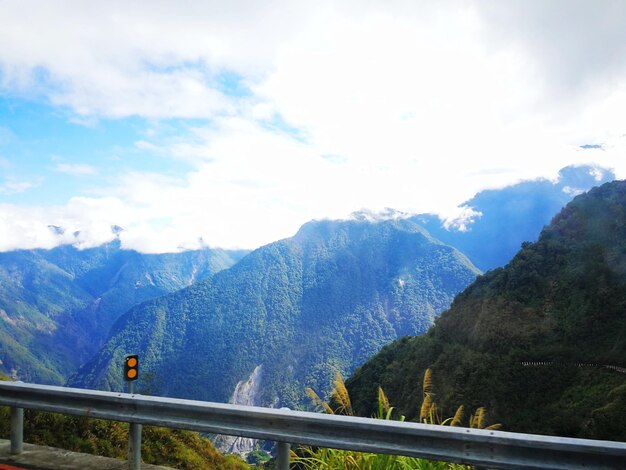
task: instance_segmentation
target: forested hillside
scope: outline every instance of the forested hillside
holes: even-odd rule
[[[439,313],[448,307],[453,297],[473,280],[478,272],[460,252],[435,240],[417,224],[407,220],[371,221],[364,219],[349,221],[316,221],[305,224],[295,236],[260,248],[247,256],[234,266],[186,289],[135,307],[116,323],[105,346],[69,383],[76,385],[116,390],[123,389],[121,370],[122,356],[131,352],[140,354],[144,380],[138,386],[159,394],[222,401],[228,400],[238,381],[246,379],[260,365],[260,395],[252,400],[255,404],[295,406],[303,401],[305,386],[311,386],[322,391],[328,389],[335,369],[347,374],[390,341],[400,336],[425,332]]]
[[[626,368],[626,181],[609,183],[577,197],[558,214],[535,243],[526,243],[506,268],[493,270],[480,277],[458,297],[425,336],[403,339],[388,346],[359,369],[347,383],[355,405],[366,416],[371,412],[378,385],[382,386],[392,402],[409,418],[415,417],[421,396],[420,381],[425,368],[432,367],[437,401],[448,413],[460,404],[473,408],[483,404],[492,412],[492,421],[503,423],[507,430],[620,440],[626,440],[626,374],[615,367]]]
[[[112,324],[129,308],[144,301],[187,286],[233,264],[245,253],[209,249],[172,254],[148,255],[121,249],[119,242],[115,241],[99,247],[81,250],[69,245],[47,250],[24,250],[0,253],[0,370],[21,380],[44,383],[63,383],[71,373],[95,353],[106,338]]]

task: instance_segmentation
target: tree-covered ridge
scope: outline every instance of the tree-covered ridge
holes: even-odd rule
[[[239,381],[246,379],[259,364],[263,366],[261,396],[257,401],[264,404],[280,402],[287,406],[298,406],[304,398],[304,387],[311,386],[323,391],[329,389],[334,370],[349,372],[391,340],[403,335],[423,333],[439,313],[447,307],[454,296],[475,278],[477,271],[460,252],[433,239],[419,225],[407,220],[375,221],[317,221],[305,224],[295,236],[258,249],[231,268],[179,292],[143,304],[133,309],[114,326],[109,340],[97,356],[71,380],[72,384],[116,390],[122,389],[120,366],[124,353],[135,352],[142,356],[142,369],[148,377],[142,386],[160,394],[226,401]]]
[[[449,410],[461,404],[472,407],[485,405],[492,411],[494,420],[503,423],[508,430],[622,440],[626,438],[626,374],[602,366],[611,365],[626,367],[626,182],[612,182],[604,185],[576,198],[557,215],[535,243],[526,243],[506,268],[494,270],[480,277],[455,299],[449,311],[443,314],[428,333],[420,337],[402,339],[385,348],[355,373],[347,383],[357,407],[362,413],[369,413],[377,386],[382,386],[402,411],[410,417],[416,416],[415,398],[419,396],[419,373],[432,366],[440,395],[437,400]],[[547,362],[551,364],[536,366],[527,362]]]
[[[207,249],[174,254],[148,255],[122,249],[116,241],[99,247],[81,250],[71,246],[63,246],[48,250],[24,250],[0,253],[0,370],[26,381],[49,383],[63,383],[71,373],[95,353],[106,338],[110,328],[117,318],[131,307],[146,300],[179,289],[232,265],[243,253]]]

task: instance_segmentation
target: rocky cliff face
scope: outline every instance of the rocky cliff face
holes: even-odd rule
[[[262,376],[262,365],[258,365],[247,380],[238,382],[238,383],[229,401],[232,404],[252,406],[260,406],[260,396],[259,394],[261,386]]]
[[[261,406],[261,397],[260,393],[262,380],[262,365],[257,365],[247,380],[238,382],[232,395],[229,401],[231,404],[251,406]],[[233,453],[243,456],[255,449],[258,440],[254,439],[234,436],[219,436],[215,441],[216,448],[224,453]]]

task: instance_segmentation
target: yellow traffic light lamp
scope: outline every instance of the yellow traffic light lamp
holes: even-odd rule
[[[139,375],[139,359],[138,355],[127,355],[124,359],[124,380],[129,382],[129,392],[133,394],[133,381],[137,380]]]

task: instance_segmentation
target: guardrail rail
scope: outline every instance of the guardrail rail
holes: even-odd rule
[[[14,382],[0,382],[0,405],[11,406],[11,452],[18,453],[22,450],[23,408],[73,415],[84,416],[131,423],[135,429],[129,439],[133,448],[129,453],[129,469],[140,469],[141,424],[277,441],[279,450],[278,465],[281,470],[289,469],[289,444],[300,444],[358,451],[401,455],[475,465],[482,468],[505,469],[527,468],[542,469],[626,469],[626,443],[568,438],[432,425],[266,408],[70,388]]]

